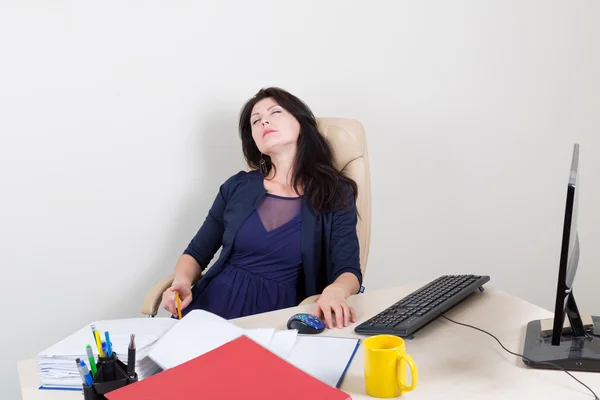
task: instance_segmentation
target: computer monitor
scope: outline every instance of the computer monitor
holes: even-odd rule
[[[594,328],[600,329],[600,317],[591,317],[584,323],[575,301],[573,287],[579,259],[579,240],[577,230],[577,216],[578,196],[577,179],[579,159],[579,144],[574,144],[570,173],[567,188],[565,213],[564,217],[555,304],[554,317],[549,320],[535,320],[528,323],[527,328],[523,355],[525,364],[535,368],[554,369],[558,366],[568,370],[591,371],[600,372],[600,338]],[[568,317],[568,325],[564,318]]]
[[[560,344],[563,331],[563,325],[567,316],[574,335],[579,336],[584,335],[583,326],[580,314],[575,303],[573,292],[573,284],[578,265],[579,257],[579,239],[577,229],[577,218],[578,202],[577,177],[579,158],[579,145],[575,143],[572,158],[571,167],[567,189],[567,193],[563,229],[555,305],[551,343],[555,346]]]

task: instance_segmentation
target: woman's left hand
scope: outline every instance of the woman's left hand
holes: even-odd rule
[[[346,327],[351,323],[356,321],[356,313],[354,309],[347,304],[345,290],[333,284],[324,289],[317,302],[317,306],[313,314],[324,320],[326,325],[329,329],[333,328],[335,320],[335,326],[339,328]]]

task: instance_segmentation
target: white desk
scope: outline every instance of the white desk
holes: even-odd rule
[[[401,397],[407,399],[428,399],[437,398],[466,400],[471,399],[592,399],[591,393],[562,371],[538,370],[528,368],[518,358],[507,353],[489,336],[470,328],[459,326],[441,318],[421,330],[414,339],[407,341],[407,351],[414,359],[419,370],[419,385],[415,390]],[[452,319],[484,329],[495,335],[510,350],[521,353],[527,321],[536,319],[549,318],[552,314],[548,311],[500,291],[494,289],[488,283],[486,292],[475,294],[447,314]],[[352,297],[350,301],[357,311],[358,323],[362,322],[420,286],[421,283],[369,292]],[[38,390],[38,377],[34,358],[18,362],[20,382],[24,400],[82,400],[80,392],[52,391]],[[295,312],[310,311],[314,305],[297,307],[233,320],[238,325],[245,328],[271,327],[283,330],[288,319]],[[351,394],[353,399],[366,399],[363,375],[363,350],[361,346],[347,372],[341,389]],[[575,376],[600,394],[600,373],[573,372]],[[332,336],[362,337],[353,333],[355,323],[347,328],[328,330],[321,335]]]

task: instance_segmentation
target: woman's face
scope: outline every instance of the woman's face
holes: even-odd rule
[[[265,98],[256,103],[252,110],[250,120],[253,138],[258,148],[262,153],[270,156],[296,145],[300,131],[300,125],[294,116],[277,104],[273,98]]]

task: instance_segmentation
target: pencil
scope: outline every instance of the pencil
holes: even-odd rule
[[[96,344],[98,348],[99,357],[104,357],[104,354],[102,350],[101,341],[98,330],[94,332],[96,339]]]
[[[180,294],[176,293],[176,306],[178,314],[178,319],[180,320],[182,319],[181,310],[181,305],[179,295]]]

